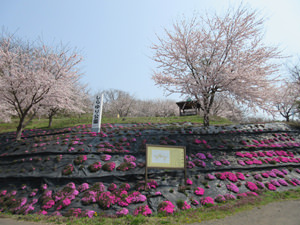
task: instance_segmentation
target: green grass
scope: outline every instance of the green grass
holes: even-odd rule
[[[0,217],[18,219],[27,221],[55,223],[57,224],[78,225],[115,225],[119,224],[121,225],[125,224],[136,225],[140,224],[147,225],[172,224],[182,224],[195,223],[215,219],[221,219],[239,212],[248,210],[274,202],[290,200],[300,199],[300,188],[296,189],[280,192],[272,192],[268,191],[257,197],[250,197],[237,200],[223,204],[219,204],[208,208],[204,207],[177,212],[173,215],[169,216],[160,215],[160,214],[149,217],[128,215],[120,218],[109,218],[101,216],[97,216],[93,218],[82,218],[52,217],[36,215],[28,215],[24,216],[5,213],[0,214]]]
[[[102,118],[102,123],[118,123],[122,124],[127,123],[163,123],[167,124],[188,122],[195,123],[203,123],[203,118],[199,116],[187,116],[183,117],[177,116],[172,117],[138,117],[128,118],[130,117],[122,118],[108,118],[106,117]],[[72,116],[64,117],[62,116],[54,118],[51,129],[63,128],[67,127],[71,127],[84,124],[91,124],[92,120],[92,115],[84,115],[80,117],[76,116]],[[25,129],[48,129],[48,119],[43,118],[39,119],[33,119],[28,125]],[[15,131],[18,124],[18,119],[12,119],[12,123],[0,123],[0,133]],[[229,120],[219,117],[211,117],[210,125],[217,125],[232,124]]]

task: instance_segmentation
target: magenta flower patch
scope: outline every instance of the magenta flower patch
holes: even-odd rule
[[[165,201],[161,202],[158,206],[158,212],[161,212],[167,214],[173,214],[174,212],[175,206],[171,203],[173,202],[168,201]]]
[[[258,188],[255,184],[249,181],[247,181],[245,185],[250,191],[256,191]]]
[[[103,165],[102,170],[110,172],[113,171],[116,165],[115,162],[110,162],[106,163]]]
[[[201,198],[200,203],[201,201],[201,204],[205,206],[206,205],[213,205],[214,203],[214,199],[208,196],[208,197]]]
[[[234,184],[232,183],[228,184],[226,186],[228,190],[233,192],[238,193],[239,192],[239,188]]]
[[[197,187],[194,192],[196,195],[201,196],[204,194],[205,190],[203,188]]]
[[[88,166],[88,168],[90,172],[96,172],[100,170],[102,166],[101,163],[102,162],[96,162]]]
[[[72,164],[67,164],[69,165],[65,166],[62,172],[63,175],[68,175],[72,174],[72,173],[74,170],[74,168]]]
[[[134,214],[135,216],[139,214],[146,216],[150,216],[152,214],[152,210],[150,209],[148,205],[142,205],[144,206],[139,206],[134,210]]]

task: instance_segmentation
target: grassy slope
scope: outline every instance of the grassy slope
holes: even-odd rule
[[[180,122],[203,123],[203,118],[199,116],[188,116],[182,117],[176,116],[174,117],[146,117],[124,118],[105,118],[107,117],[102,118],[102,123],[149,123],[147,122],[154,123],[165,123],[169,124],[171,123]],[[80,117],[58,117],[53,119],[52,128],[58,128],[71,127],[84,124],[91,124],[92,119],[92,115],[84,115]],[[40,128],[43,129],[47,129],[48,123],[48,119],[34,119],[25,129],[36,129]],[[0,133],[15,131],[18,124],[18,119],[13,119],[11,123],[0,123]],[[220,124],[232,124],[229,120],[219,117],[211,117],[211,125]]]

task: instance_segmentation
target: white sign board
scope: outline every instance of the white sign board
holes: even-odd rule
[[[103,93],[100,97],[100,95],[97,95],[95,101],[94,105],[94,109],[92,123],[92,132],[96,132],[98,133],[100,132],[101,122],[102,113],[103,99]]]

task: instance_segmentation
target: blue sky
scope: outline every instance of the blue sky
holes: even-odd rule
[[[155,65],[150,58],[152,54],[150,49],[151,43],[156,41],[155,33],[161,34],[164,27],[170,27],[172,22],[183,14],[189,17],[195,12],[216,11],[221,13],[230,6],[239,5],[240,0],[147,0],[21,0],[0,0],[0,16],[1,26],[9,32],[25,39],[34,40],[40,36],[49,45],[57,45],[61,42],[77,48],[84,58],[81,68],[84,75],[82,81],[87,84],[92,92],[112,88],[126,91],[140,99],[161,99],[166,98],[162,89],[158,88],[151,79],[152,70],[155,69]],[[250,7],[261,10],[262,14],[267,17],[265,39],[266,43],[280,46],[284,54],[294,56],[300,53],[300,0],[250,0],[244,2]],[[179,95],[170,95],[168,99],[181,100]],[[285,63],[289,60],[285,59],[281,62]]]

